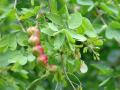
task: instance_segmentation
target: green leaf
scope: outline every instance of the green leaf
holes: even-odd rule
[[[105,34],[108,39],[115,39],[116,41],[120,42],[120,31],[112,28],[110,27],[108,27]]]
[[[12,34],[11,36],[10,34],[9,43],[10,50],[15,50],[17,46],[17,44],[16,35]]]
[[[30,61],[30,62],[35,60],[35,56],[33,54],[29,54],[27,57],[28,61]]]
[[[63,25],[62,19],[60,15],[51,13],[49,13],[46,15],[48,19],[49,19],[54,23],[58,25]]]
[[[20,89],[17,85],[14,79],[8,75],[3,75],[5,76],[1,75],[0,82],[0,90],[19,90]]]
[[[82,26],[82,25],[76,29],[77,33],[80,34],[84,34],[85,32],[85,30]]]
[[[94,4],[92,0],[77,0],[77,3],[81,5],[93,5]]]
[[[58,28],[52,23],[48,23],[49,28],[54,31],[58,31]]]
[[[94,41],[94,45],[101,46],[103,45],[103,41],[98,39],[99,40]]]
[[[7,23],[7,26],[4,22],[5,20],[9,20],[7,21],[10,22],[16,19],[15,13],[16,13],[15,9],[14,9],[9,6],[5,8],[4,8],[3,12],[0,12],[1,13],[0,18],[1,25],[3,25],[2,28],[4,27],[8,27],[10,29],[9,25],[11,24],[9,23]],[[0,4],[0,6],[1,6],[1,5]],[[1,11],[1,10],[0,9],[0,11]],[[3,23],[5,24],[2,24]]]
[[[72,52],[75,52],[75,48],[74,44],[69,42],[68,44]]]
[[[25,65],[26,64],[28,59],[27,60],[27,56],[23,55],[24,54],[20,51],[7,51],[7,52],[0,54],[0,67],[3,67],[8,65],[12,63],[19,63],[21,65]]]
[[[71,36],[78,41],[86,41],[88,39],[84,36],[79,34],[74,34],[76,35]]]
[[[57,1],[55,0],[49,0],[50,11],[53,13],[57,13]]]
[[[71,32],[65,29],[64,30],[65,34],[69,42],[74,43],[75,43],[75,41],[72,36]]]
[[[106,84],[111,78],[112,77],[108,77],[108,78],[104,80],[104,81],[99,84],[99,88],[100,87]]]
[[[4,53],[0,54],[0,67],[4,67],[8,65],[9,64],[8,60],[10,56],[11,53],[9,52]]]
[[[27,62],[27,57],[23,55],[20,51],[15,51],[17,52],[11,52],[11,56],[9,58],[8,62],[11,63],[16,63],[17,62],[21,65],[25,65]]]
[[[103,45],[103,41],[100,39],[96,37],[94,38],[90,38],[86,41],[90,44],[94,44],[93,45],[99,46]]]
[[[33,9],[22,8],[22,12],[20,13],[24,14],[20,16],[20,20],[27,19],[37,14],[40,8],[40,6],[37,6]]]
[[[82,17],[80,13],[76,12],[76,13],[70,15],[68,22],[68,25],[70,29],[74,29],[79,27],[82,23]]]
[[[31,0],[31,5],[34,6],[34,0]]]
[[[75,66],[74,71],[75,72],[79,71],[81,63],[81,60],[75,60],[74,65],[75,65],[74,68]]]
[[[114,28],[115,29],[120,29],[120,23],[117,21],[113,21],[110,23],[110,27]]]
[[[50,36],[53,36],[54,32],[54,31],[49,28],[43,28],[42,27],[41,32]]]
[[[60,49],[60,48],[63,44],[65,40],[65,36],[62,34],[60,34],[56,36],[54,43],[54,48],[56,49]]]
[[[108,64],[102,63],[94,63],[96,64],[91,64],[92,66],[99,70],[100,73],[104,75],[112,75],[113,71],[114,70],[107,65]]]
[[[8,49],[9,41],[9,35],[5,35],[1,38],[0,43],[0,52],[4,52]]]
[[[81,62],[79,61],[81,60],[69,60],[71,59],[67,60],[67,65],[68,71],[72,73],[75,72],[79,71]]]
[[[84,47],[83,52],[83,53],[87,53],[88,49],[88,47]]]
[[[37,90],[46,90],[41,86],[37,86],[36,89]]]
[[[78,41],[82,41],[83,42],[87,40],[88,39],[84,36],[76,33],[77,32],[72,32],[71,30],[72,37]]]
[[[118,11],[115,7],[108,5],[105,3],[101,2],[100,5],[101,10],[102,9],[109,14],[114,14],[118,15]]]
[[[23,69],[19,71],[20,75],[25,79],[28,79],[28,71],[27,71]]]
[[[27,46],[28,44],[28,37],[26,33],[22,32],[18,32],[16,36],[17,40],[17,43],[21,46]]]
[[[22,68],[22,67],[17,61],[11,68],[12,71],[14,72],[18,72],[23,69]]]
[[[89,37],[96,37],[97,35],[95,32],[93,27],[91,23],[87,18],[83,17],[82,22],[82,28],[85,30],[85,34]]]
[[[73,73],[74,71],[74,60],[67,60],[67,67],[69,72]]]
[[[12,34],[5,35],[1,38],[0,43],[0,52],[4,52],[8,50],[6,49],[15,50],[17,46],[16,36],[16,33],[14,33]]]

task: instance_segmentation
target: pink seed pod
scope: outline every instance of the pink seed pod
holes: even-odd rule
[[[40,33],[39,29],[36,28],[38,27],[30,27],[27,29],[27,33],[30,35],[37,34],[35,35],[40,35]]]
[[[41,55],[37,58],[38,62],[38,63],[42,63],[46,65],[48,63],[48,59],[47,55],[43,54]]]
[[[39,55],[44,54],[44,49],[40,46],[42,45],[36,45],[35,48],[34,46],[32,50],[34,54],[38,56]]]
[[[33,35],[29,38],[28,42],[33,45],[39,45],[40,44],[39,37],[35,35]]]

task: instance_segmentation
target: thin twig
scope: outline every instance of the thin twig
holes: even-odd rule
[[[69,74],[73,76],[78,80],[79,84],[81,84],[81,83],[77,76],[69,72],[66,72]]]
[[[16,20],[17,18],[18,22],[20,25],[24,33],[25,32],[26,32],[21,22],[17,13],[17,7],[16,9],[17,1],[18,0],[15,0],[14,3],[14,8],[16,11],[15,16],[16,14]]]
[[[64,72],[67,79],[73,88],[75,90],[76,90],[76,89],[73,84],[69,77],[68,76],[65,69],[64,68]]]
[[[26,89],[26,90],[30,90],[35,84],[36,86],[36,82],[37,83],[49,75],[49,73],[47,73],[45,74],[39,78],[34,80],[30,85],[29,83],[29,85]]]
[[[55,89],[56,90],[57,90],[58,86],[58,84],[57,82]]]
[[[39,18],[40,10],[39,10],[36,16],[36,27],[38,27],[39,23],[37,20]]]
[[[98,12],[98,17],[100,17],[100,19],[104,25],[107,25],[104,19],[103,18],[101,13],[100,13],[98,8],[96,8],[97,14]]]
[[[43,7],[45,7],[43,3],[40,2],[39,5],[40,6],[40,10],[37,12],[36,16],[35,20],[36,18],[36,27],[38,28],[39,25],[42,25],[42,23],[38,22],[38,19],[44,15],[44,12],[42,10]]]
[[[14,5],[14,10],[15,8],[16,10],[17,0],[15,0]]]
[[[63,67],[63,71],[67,79],[73,88],[75,90],[76,90],[76,89],[73,84],[72,82],[68,76],[66,71],[65,68],[63,56],[63,53],[61,53],[61,60]]]
[[[77,77],[78,76],[76,76],[73,74],[68,72],[66,73],[72,75],[78,80],[79,84],[78,84],[73,81],[71,81],[72,83],[78,86],[81,86],[81,83]]]

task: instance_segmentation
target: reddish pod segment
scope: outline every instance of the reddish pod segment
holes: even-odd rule
[[[50,72],[56,72],[57,70],[57,66],[53,64],[52,65],[48,65],[48,67],[47,67]]]
[[[43,54],[41,55],[37,58],[38,62],[38,63],[42,63],[46,65],[48,63],[48,59],[47,55]]]
[[[32,49],[34,54],[37,55],[38,55],[44,54],[44,49],[40,46],[42,45],[35,45],[37,46],[33,47],[33,49]]]
[[[40,44],[39,37],[35,35],[33,35],[29,38],[28,42],[33,45],[39,45]]]
[[[33,34],[39,35],[40,33],[40,31],[36,28],[38,27],[30,27],[27,29],[27,33],[30,35],[34,35]]]

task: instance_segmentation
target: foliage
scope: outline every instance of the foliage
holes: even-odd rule
[[[116,0],[112,1],[113,0],[25,0],[27,1],[21,0],[1,0],[0,5],[0,66],[0,90],[61,90],[100,90],[119,90],[120,86],[119,87],[120,81],[120,65],[119,67],[120,59],[120,14],[120,1]],[[40,38],[39,38],[44,49],[46,54],[48,55],[48,63],[57,65],[57,71],[53,72],[50,71],[50,67],[45,67],[37,62],[37,58],[32,52],[32,46],[28,43],[29,36],[26,31],[30,26],[38,26],[39,30],[41,31]]]

